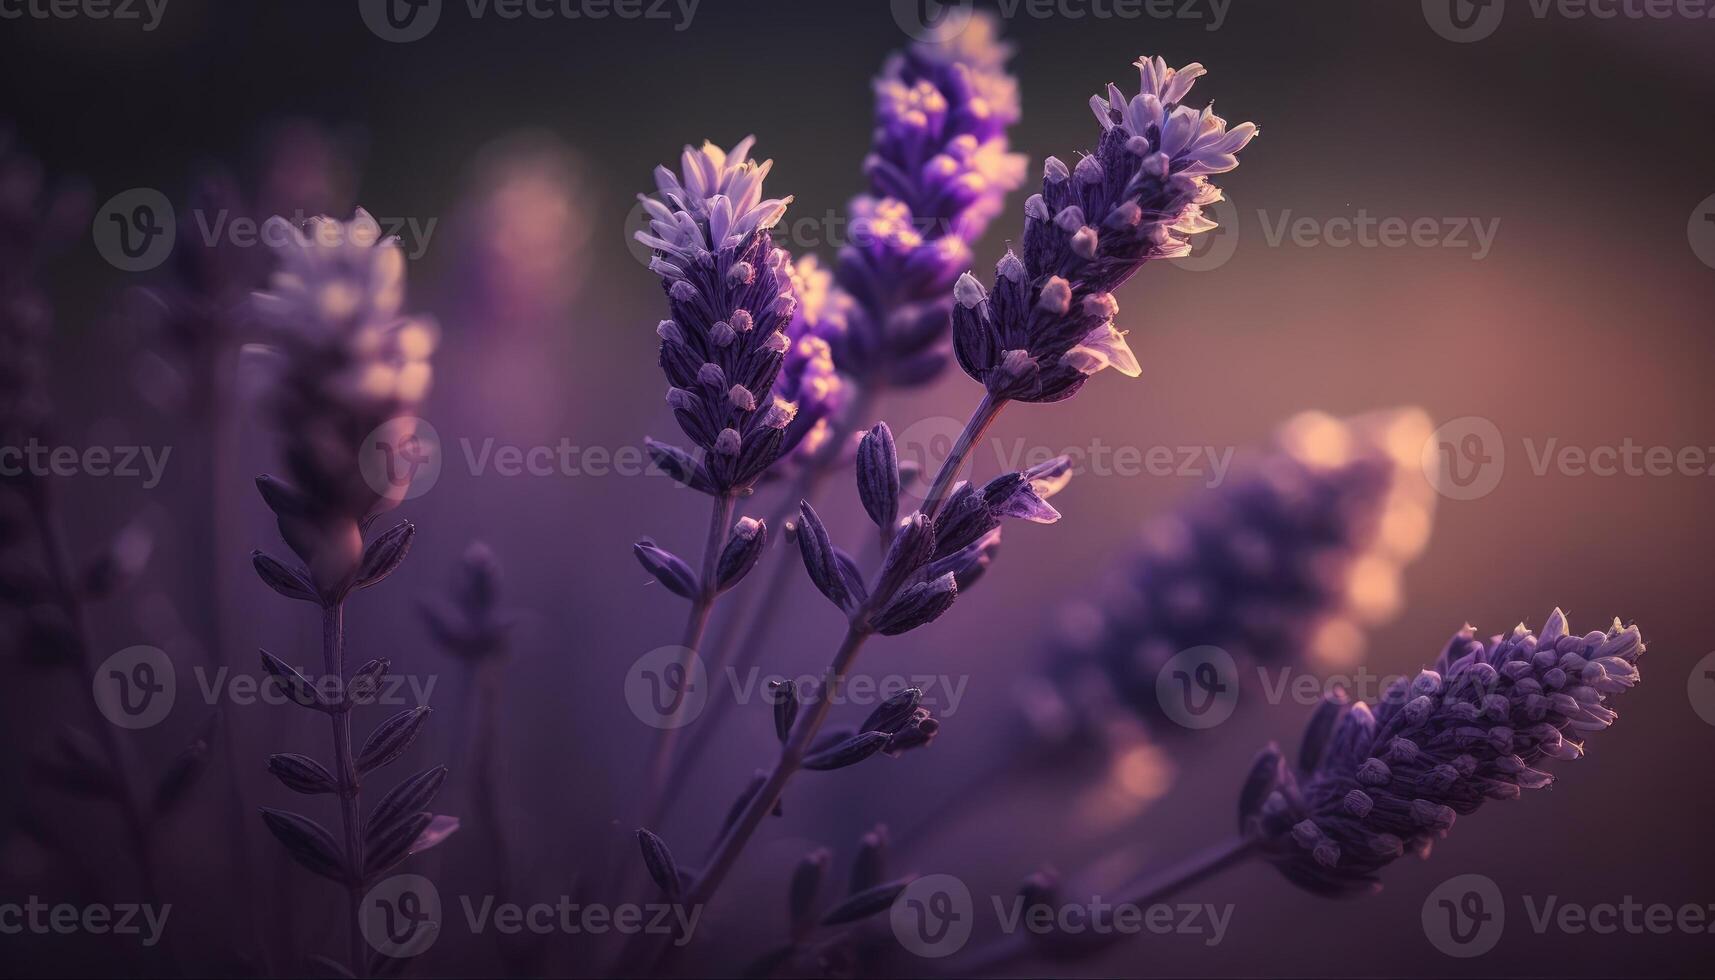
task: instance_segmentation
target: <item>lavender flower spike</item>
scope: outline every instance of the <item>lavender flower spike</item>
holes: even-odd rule
[[[686,482],[722,496],[746,491],[781,454],[791,449],[787,432],[799,409],[773,393],[791,343],[785,331],[798,304],[790,284],[790,257],[772,244],[768,231],[783,216],[789,199],[763,199],[762,184],[773,162],[756,163],[747,157],[754,138],[745,138],[728,153],[711,144],[683,150],[682,175],[657,167],[656,181],[664,202],[640,196],[650,218],[650,230],[637,233],[637,239],[657,252],[650,266],[662,279],[672,317],[659,323],[660,364],[669,381],[668,401],[681,428],[703,454]]]
[[[1375,709],[1337,697],[1326,699],[1308,726],[1296,772],[1286,769],[1277,750],[1268,750],[1258,760],[1241,801],[1241,826],[1292,881],[1316,893],[1336,894],[1375,889],[1378,871],[1407,852],[1426,857],[1435,839],[1446,835],[1457,815],[1472,814],[1486,799],[1511,799],[1549,785],[1554,777],[1538,768],[1546,759],[1573,760],[1585,751],[1573,738],[1608,728],[1618,717],[1605,701],[1638,683],[1636,662],[1645,650],[1638,629],[1615,622],[1608,630],[1572,635],[1565,614],[1556,608],[1537,636],[1520,623],[1511,633],[1482,643],[1469,625],[1454,634],[1434,666],[1411,681],[1397,681]]]
[[[834,360],[844,370],[872,385],[917,386],[934,379],[947,364],[948,287],[971,260],[971,248],[1025,177],[1025,157],[1010,150],[1006,132],[1020,116],[1017,81],[1004,70],[1012,48],[999,40],[997,19],[980,14],[947,36],[931,36],[890,57],[875,83],[875,128],[872,148],[863,165],[870,189],[850,204],[852,241],[841,250],[836,273],[840,289],[855,301],[850,330],[834,339]]]
[[[1135,377],[1141,369],[1115,322],[1119,306],[1111,294],[1148,260],[1184,256],[1190,249],[1188,237],[1216,227],[1201,210],[1222,197],[1207,176],[1236,168],[1237,154],[1258,132],[1250,122],[1231,129],[1207,107],[1198,111],[1180,104],[1203,69],[1196,64],[1174,71],[1157,58],[1138,60],[1143,90],[1128,102],[1114,85],[1091,103],[1104,130],[1098,149],[1072,167],[1051,156],[1045,163],[1042,191],[1027,201],[1022,255],[1008,252],[999,263],[992,290],[986,292],[968,272],[955,286],[954,341],[961,366],[996,398],[1048,403],[1073,396],[1088,377],[1109,366]]]

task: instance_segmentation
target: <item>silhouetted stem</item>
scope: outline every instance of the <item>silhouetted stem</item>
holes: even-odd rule
[[[937,475],[921,509],[926,516],[933,518],[943,504],[971,451],[993,423],[1008,401],[985,393],[957,440],[947,460]]]
[[[719,592],[716,579],[717,566],[728,536],[736,501],[731,493],[716,495],[713,504],[697,594],[693,599],[682,636],[679,665],[682,677],[689,677],[693,660],[702,644],[710,615]],[[665,811],[669,767],[678,736],[686,686],[682,684],[673,691],[671,705],[656,736],[650,762],[644,809],[644,826],[656,827]]]
[[[334,746],[348,879],[350,968],[355,977],[367,976],[367,958],[360,926],[361,906],[366,878],[364,871],[364,853],[359,803],[359,783],[351,735],[351,706],[347,702],[340,710],[330,715],[333,728]],[[339,678],[342,693],[345,688],[343,620],[343,600],[323,608],[322,637],[325,669],[328,675]]]

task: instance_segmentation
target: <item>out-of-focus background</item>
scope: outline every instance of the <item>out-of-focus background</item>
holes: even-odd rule
[[[1708,934],[1538,930],[1527,911],[1547,902],[1715,907],[1706,802],[1715,788],[1715,685],[1697,665],[1715,646],[1707,620],[1715,479],[1708,316],[1715,283],[1715,141],[1703,122],[1715,90],[1715,19],[1627,4],[1199,0],[1137,5],[1067,2],[1046,10],[1023,1],[1000,10],[1023,94],[1015,149],[1072,160],[1097,139],[1086,100],[1111,80],[1132,91],[1140,53],[1209,66],[1196,94],[1263,131],[1224,186],[1223,226],[1187,260],[1150,265],[1118,295],[1143,377],[1099,376],[1070,403],[1010,408],[994,433],[999,448],[1252,451],[1295,414],[1419,406],[1480,479],[1440,498],[1427,550],[1405,573],[1397,616],[1369,631],[1365,664],[1378,675],[1415,671],[1466,621],[1491,634],[1566,608],[1577,631],[1636,621],[1649,644],[1640,687],[1618,699],[1621,720],[1549,790],[1463,818],[1427,862],[1398,861],[1378,896],[1337,903],[1301,894],[1271,868],[1250,865],[1195,888],[1182,900],[1234,906],[1226,937],[1136,936],[1095,961],[1030,967],[1068,975],[1510,975],[1707,974]],[[127,20],[24,16],[0,20],[5,118],[51,176],[86,180],[97,205],[143,187],[182,207],[213,164],[254,176],[293,150],[346,160],[319,186],[277,192],[402,222],[412,307],[434,313],[443,330],[427,417],[446,451],[439,481],[402,510],[420,529],[409,563],[349,612],[351,648],[434,682],[432,731],[412,752],[420,767],[459,753],[468,679],[423,629],[417,601],[443,592],[469,541],[492,546],[517,623],[501,687],[499,792],[521,899],[550,901],[603,874],[633,823],[651,730],[627,708],[626,677],[643,653],[677,641],[683,603],[649,581],[628,552],[639,535],[694,555],[706,520],[703,500],[656,476],[502,475],[473,461],[487,446],[621,448],[676,434],[655,361],[661,290],[628,239],[636,196],[685,144],[757,136],[773,192],[795,195],[782,245],[831,260],[871,133],[871,77],[907,36],[911,4],[711,0],[642,17],[510,19],[453,1],[423,39],[395,44],[367,28],[356,3],[169,1],[153,30]],[[1262,743],[1295,744],[1309,705],[1251,695],[1225,725],[1163,741],[1124,759],[1120,791],[1092,797],[1077,766],[1033,770],[997,789],[968,786],[1021,748],[1017,679],[1036,670],[1065,603],[1086,596],[1150,518],[1210,489],[1203,465],[1191,474],[1084,472],[1057,498],[1059,525],[1011,527],[995,567],[940,623],[867,649],[860,670],[876,677],[933,675],[966,685],[931,749],[797,781],[710,914],[706,969],[732,972],[781,937],[788,868],[816,844],[848,861],[858,835],[880,821],[902,835],[898,870],[958,875],[985,906],[1039,866],[1132,868],[1174,859],[1231,831],[1239,779]],[[71,545],[93,547],[138,514],[160,537],[145,583],[96,618],[98,649],[162,645],[179,665],[179,709],[160,726],[126,737],[146,766],[162,767],[208,713],[193,665],[224,661],[256,675],[255,648],[314,661],[314,613],[271,595],[249,570],[249,552],[277,540],[249,478],[274,464],[272,443],[248,404],[232,407],[225,471],[210,475],[207,444],[171,403],[126,294],[170,270],[120,271],[85,234],[46,273],[56,312],[51,381],[59,434],[70,445],[174,447],[158,487],[118,478],[61,480]],[[4,973],[215,970],[251,905],[265,909],[273,960],[339,949],[336,892],[284,863],[254,825],[239,840],[254,867],[233,895],[234,834],[217,802],[233,783],[222,762],[188,816],[157,828],[164,891],[176,899],[168,953],[73,938],[0,935]],[[79,840],[81,874],[16,832],[4,844],[0,901],[123,892],[129,871],[109,815],[25,783],[28,758],[88,695],[65,675],[28,671],[16,650],[0,687],[8,825],[31,811]],[[737,706],[662,833],[696,863],[732,799],[775,747],[766,705]],[[1425,934],[1425,897],[1463,873],[1488,875],[1507,897],[1505,936],[1482,959],[1449,960]],[[270,751],[325,751],[325,729],[278,705],[225,707],[247,805],[295,803],[261,768]],[[842,632],[836,612],[797,574],[766,602],[782,624],[758,660],[765,675],[818,671]],[[956,370],[923,392],[884,400],[879,415],[922,442],[963,420],[980,391]],[[465,931],[461,910],[417,973],[495,970],[490,940]],[[1577,459],[1664,446],[1677,462],[1598,475]],[[1020,227],[1021,192],[976,252],[981,279]],[[844,477],[822,496],[837,534],[867,527]],[[220,651],[200,639],[212,603],[222,603]],[[462,868],[456,837],[432,866]],[[548,969],[585,971],[591,964],[548,954]],[[975,457],[979,478],[1003,468],[992,451]],[[445,808],[471,793],[455,772]],[[442,883],[446,902],[482,886]],[[744,511],[772,512],[767,488]]]

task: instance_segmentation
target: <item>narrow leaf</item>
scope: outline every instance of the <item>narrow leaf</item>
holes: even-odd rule
[[[261,814],[267,827],[293,857],[311,871],[324,877],[343,882],[348,878],[340,849],[332,835],[313,820],[292,812],[262,807]]]
[[[366,588],[379,583],[395,570],[402,562],[408,553],[416,531],[410,522],[404,521],[389,529],[366,546],[357,577],[357,588]]]
[[[882,749],[890,738],[886,733],[872,731],[858,734],[826,750],[810,756],[803,761],[802,768],[813,771],[827,771],[847,767],[863,761]]]
[[[399,712],[384,721],[372,731],[361,750],[356,762],[359,772],[368,772],[392,762],[406,751],[418,733],[431,710],[425,705]]]
[[[312,795],[335,793],[338,788],[337,780],[328,770],[315,760],[307,756],[289,753],[271,755],[268,761],[268,770],[288,788],[300,793]]]
[[[683,890],[678,868],[668,847],[659,836],[641,827],[637,832],[637,837],[645,865],[651,877],[669,899],[675,901],[681,897]]]
[[[448,771],[445,766],[436,766],[414,775],[399,783],[376,803],[365,823],[365,838],[384,833],[396,821],[403,817],[428,808],[440,790]]]
[[[839,925],[857,921],[887,910],[914,878],[908,877],[872,887],[852,895],[827,912],[821,919],[821,925]]]
[[[262,581],[279,594],[288,598],[320,604],[321,598],[304,570],[284,563],[258,550],[252,553],[253,566]]]

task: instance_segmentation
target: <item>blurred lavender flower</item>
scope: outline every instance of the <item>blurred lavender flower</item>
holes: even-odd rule
[[[849,329],[833,337],[835,363],[868,386],[914,386],[933,380],[945,366],[950,284],[970,264],[972,247],[1003,207],[1005,196],[1024,182],[1026,158],[1009,150],[1006,132],[1020,118],[1017,83],[1004,69],[1012,48],[998,39],[998,21],[985,13],[944,37],[929,37],[890,57],[874,83],[876,124],[871,152],[863,164],[871,191],[850,203],[851,243],[841,249],[836,274],[840,289],[854,300]]]
[[[681,175],[659,166],[655,180],[666,203],[640,195],[651,219],[651,227],[636,238],[657,252],[650,266],[662,279],[673,318],[660,322],[661,366],[669,381],[668,400],[682,429],[703,454],[696,462],[671,448],[651,444],[655,457],[691,485],[723,496],[746,491],[791,444],[786,439],[799,407],[774,393],[791,342],[785,329],[792,321],[797,301],[791,288],[789,256],[773,245],[768,230],[783,216],[790,199],[763,199],[763,182],[773,162],[755,163],[748,156],[754,138],[745,138],[729,153],[707,143],[699,150],[685,147]]]
[[[1243,665],[1350,667],[1362,654],[1365,628],[1388,620],[1399,612],[1402,570],[1427,546],[1435,498],[1417,472],[1419,451],[1432,426],[1423,411],[1412,409],[1371,413],[1344,420],[1312,411],[1282,425],[1274,452],[1229,475],[1221,486],[1147,526],[1139,548],[1110,573],[1096,598],[1066,608],[1051,639],[1046,681],[1026,687],[1025,709],[1038,733],[1056,740],[1101,732],[1108,727],[1102,704],[1115,699],[1139,714],[1156,734],[1184,731],[1167,720],[1157,693],[1157,679],[1174,655],[1194,647],[1217,646]]]
[[[1524,790],[1545,788],[1554,777],[1537,768],[1546,759],[1572,760],[1583,755],[1583,744],[1571,739],[1607,729],[1618,717],[1605,701],[1640,680],[1636,662],[1645,650],[1638,629],[1615,622],[1608,630],[1573,636],[1564,613],[1556,608],[1537,636],[1522,625],[1483,644],[1469,625],[1453,635],[1434,666],[1410,681],[1396,681],[1375,708],[1337,696],[1325,700],[1306,730],[1296,770],[1289,770],[1273,747],[1258,758],[1241,800],[1241,826],[1290,880],[1318,894],[1338,894],[1376,889],[1378,871],[1407,852],[1426,858],[1435,839],[1446,836],[1457,815],[1471,814],[1487,799],[1517,799]]]
[[[370,885],[407,857],[438,845],[459,828],[457,819],[428,812],[447,774],[444,765],[423,770],[393,787],[364,814],[359,803],[363,777],[398,759],[415,740],[430,710],[425,706],[400,711],[377,726],[359,748],[353,741],[353,709],[374,701],[391,662],[377,657],[348,672],[343,612],[351,592],[379,584],[405,560],[416,530],[406,521],[364,540],[376,516],[397,504],[407,486],[368,479],[359,458],[362,445],[380,426],[414,412],[429,389],[434,328],[403,314],[405,261],[397,240],[382,237],[378,224],[361,208],[349,223],[320,217],[301,230],[276,217],[269,226],[272,241],[285,241],[269,292],[256,296],[256,308],[276,338],[279,369],[270,404],[291,482],[264,476],[256,482],[286,541],[304,565],[298,567],[257,550],[252,561],[262,580],[282,596],[320,606],[323,670],[338,688],[330,693],[287,662],[264,651],[261,661],[273,684],[299,706],[325,713],[333,726],[333,765],[291,753],[273,755],[268,766],[285,787],[301,794],[334,794],[340,802],[340,838],[303,814],[263,807],[262,820],[288,853],[308,870],[341,884],[348,893],[349,972],[367,976],[387,959],[370,955],[358,925],[360,905]]]
[[[405,258],[397,240],[383,237],[378,222],[360,208],[349,223],[321,216],[300,229],[277,217],[268,223],[270,240],[287,242],[277,250],[280,263],[267,290],[254,296],[255,310],[268,330],[279,373],[270,392],[269,413],[282,438],[288,485],[263,488],[287,541],[305,562],[316,588],[329,599],[341,597],[352,585],[362,557],[362,525],[398,503],[408,488],[391,464],[383,471],[358,459],[366,440],[386,423],[410,417],[426,395],[433,375],[429,361],[439,333],[432,321],[403,314]]]
[[[488,325],[554,319],[564,312],[578,291],[590,229],[583,215],[583,201],[588,193],[583,165],[574,153],[551,133],[531,131],[508,136],[485,148],[477,160],[470,197],[461,210],[458,258],[461,310],[474,321]]]
[[[1010,251],[1000,260],[992,289],[986,292],[968,272],[958,280],[953,315],[955,351],[963,368],[996,398],[1048,403],[1073,396],[1088,377],[1109,366],[1135,378],[1142,370],[1114,322],[1119,307],[1112,293],[1149,260],[1187,255],[1190,236],[1216,227],[1201,211],[1222,196],[1207,176],[1235,169],[1238,153],[1257,133],[1249,122],[1231,129],[1207,107],[1200,111],[1180,104],[1204,69],[1196,63],[1174,71],[1158,58],[1140,58],[1141,92],[1127,101],[1114,85],[1090,102],[1104,132],[1097,150],[1070,168],[1056,158],[1047,159],[1041,193],[1027,200],[1022,255]]]
[[[789,282],[796,300],[795,313],[786,330],[789,346],[775,390],[776,397],[800,406],[785,440],[796,458],[807,462],[826,449],[831,436],[830,419],[837,418],[850,400],[850,385],[837,368],[831,346],[849,329],[850,297],[833,286],[833,275],[812,255],[805,255],[787,267]]]

